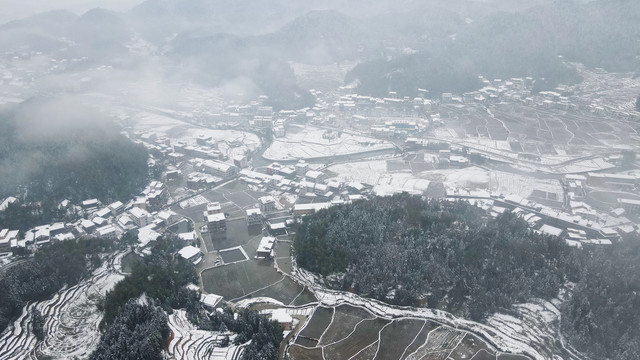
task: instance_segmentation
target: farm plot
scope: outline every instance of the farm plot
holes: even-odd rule
[[[486,350],[483,349],[476,353],[471,360],[494,360],[496,359],[496,355],[491,353]]]
[[[318,307],[308,324],[297,337],[295,343],[289,350],[292,359],[316,359],[312,356],[320,356],[325,360],[357,359],[368,360],[380,359],[425,360],[495,360],[497,355],[494,349],[477,336],[426,319],[408,318],[384,319],[371,314],[365,309],[348,305],[341,305],[333,308]],[[525,355],[499,354],[497,359],[512,360],[531,360]]]
[[[294,345],[288,350],[292,358],[298,360],[323,360],[322,349],[320,348],[307,349],[299,346]]]
[[[219,255],[226,264],[242,261],[248,260],[248,258],[242,247],[235,247],[237,248],[232,248],[224,250],[219,251]]]
[[[523,355],[509,354],[500,354],[497,356],[497,360],[530,360],[529,358]]]
[[[279,281],[265,288],[252,293],[251,293],[243,298],[258,297],[266,297],[274,299],[283,303],[284,304],[290,304],[299,298],[299,295],[304,294],[304,288],[296,283],[288,277],[284,277]],[[311,301],[299,305],[303,305],[315,301],[315,297]]]
[[[214,249],[227,249],[242,246],[247,254],[253,254],[257,248],[261,236],[251,236],[248,229],[245,219],[238,219],[234,220],[226,221],[226,232],[222,233],[211,233],[210,235],[211,243]],[[253,240],[257,239],[257,241],[255,245],[251,244]]]
[[[332,322],[320,341],[320,345],[326,345],[334,343],[343,339],[352,333],[360,322],[367,320],[372,320],[375,316],[364,309],[346,305],[342,305],[335,308],[335,314]]]
[[[379,334],[382,329],[390,323],[390,320],[377,318],[373,320],[366,320],[358,324],[354,332],[347,338],[335,344],[324,347],[324,354],[327,359],[348,359],[378,340]]]
[[[387,172],[387,162],[384,160],[371,160],[373,161],[359,162],[354,162],[332,165],[327,170],[337,174],[333,179],[344,182],[359,182],[372,185],[377,183],[380,175]]]
[[[474,358],[478,352],[482,351],[486,352],[488,349],[487,345],[483,342],[475,337],[469,334],[467,334],[456,348],[451,353],[450,357],[454,359],[469,359]]]
[[[368,360],[372,359],[376,356],[376,352],[378,352],[379,346],[379,341],[376,341],[364,349],[362,350],[351,358],[353,360]]]
[[[277,264],[279,269],[286,274],[291,275],[293,271],[293,267],[291,257],[277,257],[275,260]]]
[[[303,338],[312,339],[318,341],[332,321],[334,314],[334,309],[332,308],[318,307],[314,312],[311,319],[308,323],[300,333],[297,339]]]
[[[442,352],[447,352],[442,359],[446,359],[448,353],[450,353],[459,343],[464,338],[465,333],[445,327],[438,327],[429,333],[426,342],[413,353],[409,355],[406,359],[411,360],[423,359],[424,358],[441,359]]]
[[[406,359],[410,355],[417,351],[426,341],[428,336],[430,332],[439,327],[440,325],[434,322],[430,321],[426,321],[424,325],[420,331],[415,335],[413,341],[404,349],[404,353],[400,359]]]
[[[304,288],[302,292],[299,293],[296,297],[290,304],[292,306],[299,306],[317,302],[318,300],[310,290],[306,288]]]
[[[419,333],[425,324],[425,320],[411,319],[402,319],[393,321],[380,332],[380,344],[375,359],[400,359],[404,352],[405,348],[412,343],[416,334]]]
[[[275,271],[271,261],[263,260],[258,261],[252,260],[217,267],[205,270],[201,273],[204,290],[209,293],[217,294],[228,300],[240,298],[264,288],[282,280],[283,276]]]

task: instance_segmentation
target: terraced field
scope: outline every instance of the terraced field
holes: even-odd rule
[[[210,359],[215,360],[234,359],[238,359],[241,352],[241,347],[232,345],[225,347],[221,347],[221,342],[227,335],[232,342],[235,335],[231,333],[227,334],[198,330],[193,325],[186,317],[186,312],[182,310],[178,310],[169,316],[169,325],[173,333],[173,338],[169,345],[168,351],[171,356],[176,359]]]
[[[288,351],[292,359],[299,360],[331,359],[376,360],[402,359],[411,360],[472,360],[505,359],[529,360],[526,356],[499,353],[484,341],[473,334],[428,320],[416,318],[382,318],[374,315],[364,308],[348,305],[342,305],[331,308],[318,307],[311,318],[295,336],[294,342],[289,346]]]
[[[99,341],[100,335],[98,326],[102,318],[102,313],[97,310],[98,298],[102,296],[118,281],[123,277],[118,271],[123,254],[110,259],[89,278],[70,288],[59,292],[49,300],[31,304],[24,308],[22,315],[14,322],[13,327],[6,330],[0,338],[0,359],[6,360],[19,359],[58,359],[87,358]],[[44,332],[46,337],[39,343],[31,331],[32,317],[30,313],[33,308],[39,309],[45,319]]]

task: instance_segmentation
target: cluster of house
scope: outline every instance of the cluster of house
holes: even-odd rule
[[[268,174],[261,173],[245,169],[240,172],[240,180],[261,190],[270,190],[282,193],[294,194],[297,198],[292,210],[293,216],[301,216],[334,205],[347,203],[364,199],[370,188],[360,183],[354,182],[344,183],[336,181],[328,181],[328,176],[323,171],[309,170],[309,164],[301,160],[294,166],[285,166],[275,163],[268,166]],[[267,212],[263,210],[263,214]]]
[[[187,184],[189,188],[196,189],[208,187],[233,178],[237,175],[238,169],[247,166],[246,156],[238,156],[233,159],[233,163],[229,163],[229,157],[219,149],[219,143],[210,136],[202,134],[196,137],[195,144],[191,145],[183,141],[173,141],[163,136],[159,137],[154,133],[138,134],[137,140],[146,147],[154,158],[167,161],[172,166],[179,166],[187,161],[197,170],[188,175]],[[168,181],[179,180],[183,174],[177,168],[171,168],[166,174]],[[237,147],[242,147],[242,143],[233,142],[229,144],[230,151]]]
[[[59,222],[38,226],[26,231],[20,239],[18,231],[8,231],[2,239],[8,239],[9,250],[19,247],[41,246],[50,242],[72,240],[84,236],[93,236],[111,239],[116,239],[129,230],[137,229],[139,245],[142,249],[150,242],[158,238],[162,229],[177,222],[181,217],[171,210],[161,210],[169,196],[166,188],[162,182],[152,181],[143,191],[140,195],[126,204],[118,201],[105,206],[97,199],[89,199],[82,202],[79,208],[82,217],[72,223]],[[60,202],[60,208],[66,208],[72,206],[68,200]],[[0,242],[0,249],[6,244]]]
[[[576,246],[584,244],[589,245],[606,245],[619,240],[623,235],[635,232],[640,232],[640,228],[627,218],[612,216],[613,213],[604,215],[606,221],[599,221],[588,219],[581,215],[572,214],[540,204],[535,201],[515,195],[507,195],[507,196],[492,194],[486,191],[448,192],[447,199],[463,199],[471,202],[486,210],[490,216],[497,217],[505,212],[510,211],[526,221],[533,230],[544,234],[562,237],[571,245]]]
[[[420,96],[415,98],[405,97],[399,98],[396,92],[390,91],[387,97],[381,98],[360,95],[352,93],[353,89],[348,87],[341,87],[341,97],[333,103],[331,107],[335,113],[351,115],[358,121],[365,120],[362,116],[391,117],[413,115],[417,115],[424,112],[430,112],[432,109],[432,100],[428,99],[428,91],[420,89]]]

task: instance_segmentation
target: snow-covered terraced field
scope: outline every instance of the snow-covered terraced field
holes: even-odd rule
[[[169,316],[169,325],[173,333],[173,338],[170,342],[168,352],[171,357],[178,360],[204,359],[221,360],[233,360],[238,359],[241,354],[242,347],[231,345],[227,347],[221,347],[220,344],[225,335],[221,333],[199,330],[186,318],[186,312],[183,310],[178,310]],[[235,335],[228,333],[231,343]]]
[[[59,292],[50,300],[30,304],[24,308],[22,315],[0,336],[0,359],[8,360],[15,359],[58,359],[85,358],[92,352],[100,338],[98,327],[103,315],[96,308],[99,297],[103,295],[124,277],[119,272],[121,259],[125,254],[118,254],[108,260],[87,279],[72,287]],[[45,339],[39,343],[31,331],[32,318],[30,312],[32,308],[38,309],[45,319],[44,331]]]
[[[299,284],[307,286],[314,294],[322,307],[329,308],[346,304],[355,307],[361,308],[380,319],[389,319],[393,321],[403,318],[424,319],[453,331],[471,335],[479,341],[485,343],[487,349],[497,353],[527,354],[523,359],[529,358],[537,360],[553,359],[576,360],[581,358],[565,345],[558,333],[557,309],[550,303],[517,305],[513,308],[523,320],[503,315],[495,315],[486,323],[480,323],[461,318],[445,311],[435,309],[391,306],[375,300],[366,298],[347,292],[329,290],[322,286],[315,275],[304,270],[294,266],[293,276]],[[551,338],[560,339],[560,341],[550,342]],[[376,340],[372,339],[367,346]],[[296,353],[302,351],[296,348]]]

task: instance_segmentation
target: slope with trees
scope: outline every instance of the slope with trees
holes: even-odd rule
[[[574,274],[572,263],[566,261],[570,250],[562,241],[532,232],[522,220],[509,213],[494,219],[485,219],[482,210],[463,202],[424,201],[418,197],[403,194],[329,209],[304,219],[298,230],[294,244],[297,262],[302,267],[325,276],[330,286],[351,291],[395,304],[416,305],[444,308],[479,320],[501,308],[536,297],[548,298],[554,296],[565,281],[565,273]]]
[[[3,226],[22,230],[56,220],[66,220],[58,207],[60,201],[66,199],[78,203],[89,198],[97,198],[106,203],[118,200],[125,201],[140,191],[148,181],[147,154],[145,147],[136,144],[120,134],[116,126],[108,120],[100,118],[95,111],[74,103],[71,99],[47,99],[40,98],[27,101],[0,114],[0,174],[0,196],[16,196],[21,200],[0,214],[0,222]]]
[[[152,305],[141,305],[132,300],[124,306],[102,336],[96,350],[90,355],[89,360],[116,359],[137,359],[160,360],[165,359],[163,352],[167,347],[171,331],[168,325],[166,313],[159,307]]]
[[[597,358],[638,359],[640,355],[640,333],[636,324],[640,321],[640,271],[640,239],[636,234],[608,247],[570,248],[559,238],[540,235],[528,229],[528,225],[511,213],[506,213],[496,218],[486,218],[482,210],[467,203],[426,200],[404,194],[324,210],[303,219],[294,241],[294,250],[298,265],[321,275],[328,286],[376,298],[394,304],[442,308],[475,320],[481,320],[488,315],[534,298],[550,299],[556,297],[561,287],[572,283],[567,301],[561,306],[563,331],[577,348]]]
[[[170,312],[174,309],[186,308],[191,317],[200,310],[199,294],[192,290],[188,290],[185,286],[191,282],[197,282],[197,278],[193,264],[183,260],[175,255],[182,245],[178,239],[173,236],[165,235],[158,240],[152,249],[152,254],[135,262],[132,266],[131,274],[116,284],[114,288],[107,293],[101,306],[104,316],[100,325],[103,329],[114,320],[130,300],[138,298],[144,294],[146,298],[154,300],[157,305]]]
[[[532,77],[536,80],[535,91],[554,89],[559,84],[575,84],[581,81],[580,74],[564,60],[582,63],[590,67],[598,67],[617,72],[630,72],[638,70],[638,45],[636,40],[640,34],[640,3],[622,0],[587,2],[551,2],[517,12],[494,12],[478,19],[467,26],[461,27],[448,38],[433,39],[419,54],[402,55],[390,60],[375,60],[359,64],[347,75],[345,82],[359,81],[359,93],[380,95],[390,91],[397,91],[399,95],[415,95],[418,87],[430,90],[433,96],[439,96],[443,92],[461,92],[474,90],[472,78],[481,75],[491,78]],[[466,76],[453,76],[460,73]]]

